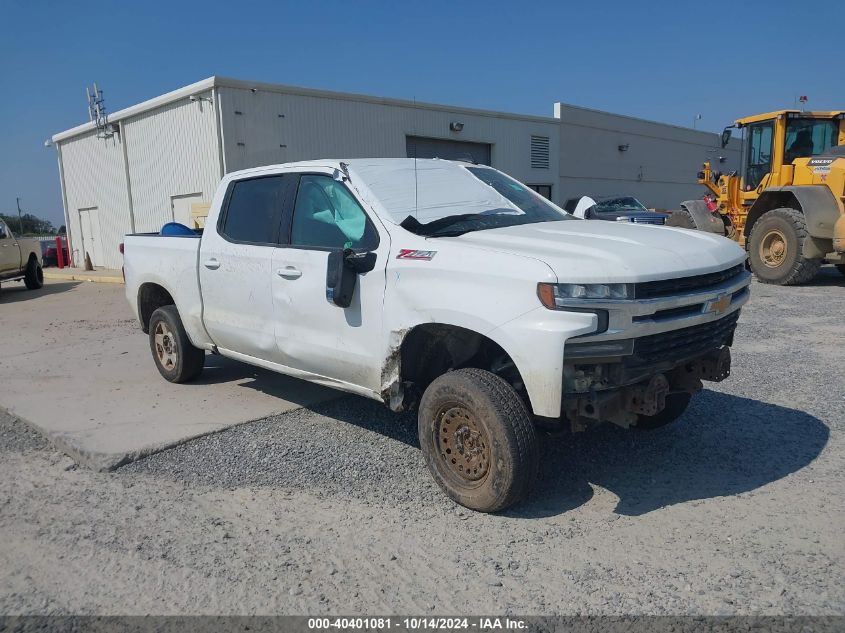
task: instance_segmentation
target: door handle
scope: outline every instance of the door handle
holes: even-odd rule
[[[210,258],[203,263],[205,267],[211,270],[217,270],[220,266],[220,262],[215,258]]]
[[[302,272],[296,268],[292,266],[287,266],[284,268],[277,269],[276,273],[281,277],[289,279],[296,279],[302,276]]]

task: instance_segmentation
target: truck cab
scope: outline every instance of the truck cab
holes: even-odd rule
[[[0,282],[18,281],[23,280],[28,289],[37,289],[43,287],[43,278],[41,244],[36,240],[16,237],[7,223],[0,219]]]

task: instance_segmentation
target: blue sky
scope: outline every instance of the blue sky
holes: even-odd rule
[[[110,112],[214,74],[245,79],[550,116],[555,100],[690,127],[696,114],[703,115],[697,127],[717,131],[736,117],[793,106],[797,94],[808,94],[811,109],[845,108],[845,86],[841,66],[841,45],[833,31],[845,22],[845,2],[832,2],[813,16],[809,4],[766,2],[534,2],[365,2],[226,2],[179,2],[85,3],[0,0],[0,212],[11,212],[19,195],[24,209],[61,224],[62,213],[55,150],[42,145],[52,134],[86,121],[85,85],[98,81]]]

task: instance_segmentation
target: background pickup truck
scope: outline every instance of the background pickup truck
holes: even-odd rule
[[[16,238],[6,223],[0,219],[0,282],[23,280],[28,289],[40,289],[43,285],[41,246],[39,240]]]
[[[200,374],[207,351],[382,401],[396,411],[417,407],[420,444],[433,477],[450,497],[469,508],[496,512],[525,496],[537,472],[538,442],[535,423],[564,425],[578,431],[603,422],[643,429],[659,427],[680,417],[703,380],[723,380],[731,370],[729,350],[740,309],[749,296],[744,250],[727,239],[702,232],[576,219],[508,176],[489,167],[431,159],[357,159],[344,162],[325,160],[258,168],[226,175],[214,196],[204,231],[171,237],[155,234],[126,236],[124,247],[127,297],[149,339],[153,358],[162,376],[173,383],[190,380]]]

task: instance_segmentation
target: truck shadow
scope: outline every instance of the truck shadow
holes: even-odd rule
[[[540,464],[537,482],[529,498],[503,514],[516,518],[537,518],[559,515],[589,502],[593,495],[592,483],[618,496],[615,512],[620,515],[637,516],[674,504],[742,493],[763,487],[805,467],[819,455],[828,441],[829,428],[818,419],[804,412],[747,398],[706,390],[695,397],[687,412],[672,425],[653,431],[625,430],[609,425],[576,435],[551,435],[540,433]],[[413,448],[420,460],[415,413],[396,415],[377,403],[361,400],[353,406],[346,399],[307,407],[312,411],[361,428]],[[415,482],[407,481],[402,485],[413,488]]]
[[[345,396],[342,392],[268,370],[219,355],[207,354],[203,371],[199,378],[183,385],[185,388],[237,382],[240,387],[251,389],[301,406],[307,406],[317,402],[336,400]]]
[[[618,515],[637,516],[677,503],[737,494],[754,490],[785,477],[810,464],[821,452],[829,438],[829,428],[818,419],[800,411],[741,397],[705,390],[697,396],[686,413],[672,425],[655,431],[624,430],[607,426],[585,433],[542,442],[538,483],[529,499],[506,514],[513,517],[534,518],[559,514],[584,503],[592,497],[591,482],[606,489],[619,497],[615,510]]]
[[[2,287],[0,290],[0,303],[12,303],[24,301],[32,301],[45,296],[62,293],[71,290],[83,282],[79,281],[47,282],[42,288],[35,290],[31,290],[27,289],[23,282],[2,282]]]

